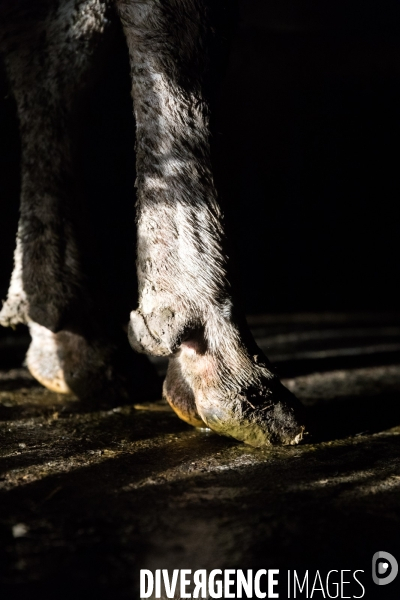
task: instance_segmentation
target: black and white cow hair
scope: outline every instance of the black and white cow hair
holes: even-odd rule
[[[0,317],[3,326],[28,325],[32,338],[26,361],[32,374],[48,388],[63,393],[73,392],[83,400],[105,394],[131,394],[129,381],[137,372],[152,377],[146,358],[131,354],[128,366],[120,360],[117,339],[95,317],[96,298],[91,297],[85,282],[84,263],[76,229],[80,192],[74,170],[72,134],[77,106],[93,68],[97,65],[112,20],[119,14],[129,51],[136,132],[137,212],[137,269],[140,305],[129,316],[129,342],[137,352],[169,357],[169,366],[163,389],[164,396],[182,419],[195,426],[207,426],[216,432],[258,447],[272,443],[298,444],[305,430],[300,404],[281,383],[253,339],[234,298],[226,249],[223,219],[214,182],[210,148],[210,131],[212,51],[219,34],[214,22],[216,10],[227,10],[223,0],[70,0],[4,0],[0,5],[0,43],[12,92],[16,100],[22,146],[22,175],[20,216],[11,283]]]

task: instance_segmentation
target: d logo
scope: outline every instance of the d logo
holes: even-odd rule
[[[396,577],[398,573],[398,565],[397,561],[394,556],[387,552],[383,551],[379,551],[374,554],[372,561],[372,577],[375,584],[380,585],[386,585],[392,582]]]

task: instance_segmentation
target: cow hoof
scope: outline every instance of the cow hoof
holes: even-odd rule
[[[190,386],[185,379],[182,373],[179,359],[170,358],[167,373],[163,386],[163,397],[170,405],[176,413],[182,420],[195,427],[204,427],[205,425],[197,410],[195,398],[194,394]]]
[[[26,358],[27,367],[33,376],[43,385],[51,391],[63,394],[73,394],[83,401],[99,406],[103,405],[111,406],[139,399],[154,399],[160,395],[158,387],[158,378],[151,364],[145,357],[133,355],[126,343],[125,339],[118,345],[95,340],[90,341],[78,333],[64,330],[54,333],[39,324],[31,322],[29,326],[32,339]]]
[[[305,433],[305,425],[302,406],[295,396],[283,386],[277,377],[271,373],[266,363],[260,355],[250,357],[235,371],[229,369],[229,364],[216,355],[207,354],[187,356],[184,346],[177,357],[171,358],[164,389],[166,398],[179,416],[193,425],[201,426],[205,424],[216,433],[233,438],[255,447],[268,446],[274,444],[295,445],[301,441]],[[182,382],[178,384],[178,373]]]
[[[255,447],[267,446],[276,444],[289,445],[297,445],[303,438],[306,429],[301,418],[301,409],[297,405],[298,401],[277,379],[271,381],[265,380],[259,382],[258,386],[232,390],[227,389],[224,394],[224,382],[221,389],[199,390],[196,396],[196,405],[200,415],[209,428],[220,434],[231,437]]]
[[[182,342],[178,351],[171,358],[164,389],[165,396],[178,415],[186,421],[194,425],[205,424],[216,433],[234,438],[247,444],[257,447],[278,444],[292,445],[297,444],[302,440],[306,430],[303,407],[294,395],[281,384],[278,377],[274,374],[268,361],[255,344],[245,327],[240,328],[233,323],[220,319],[214,322],[210,320],[206,328],[193,330]]]
[[[167,355],[171,358],[163,390],[164,396],[175,411],[183,420],[195,426],[207,426],[219,434],[232,437],[256,447],[274,444],[297,444],[303,439],[305,428],[302,405],[280,382],[266,359],[256,345],[244,322],[239,325],[232,320],[225,306],[219,311],[210,303],[211,307],[206,314],[199,310],[192,316],[183,308],[174,310],[165,308],[144,314],[140,309],[131,313],[129,337],[132,346],[139,351],[157,355]]]

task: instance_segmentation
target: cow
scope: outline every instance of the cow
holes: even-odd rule
[[[299,401],[284,387],[252,337],[236,298],[228,255],[224,221],[213,176],[210,124],[214,81],[213,61],[219,38],[218,25],[228,7],[224,0],[39,0],[2,0],[0,7],[0,45],[11,89],[16,101],[22,149],[22,171],[20,211],[13,270],[7,298],[0,313],[2,326],[28,325],[32,340],[26,358],[28,369],[41,384],[58,393],[75,393],[79,399],[132,393],[129,379],[139,378],[141,386],[151,385],[152,372],[146,357],[131,353],[128,364],[121,357],[119,337],[95,311],[97,299],[90,293],[77,223],[82,202],[75,169],[72,139],[78,107],[93,70],[101,68],[101,52],[110,24],[117,17],[121,22],[129,53],[136,136],[136,192],[138,307],[129,314],[128,340],[137,353],[168,357],[169,363],[162,394],[181,419],[196,427],[208,427],[215,432],[257,447],[272,444],[299,444],[305,433],[304,416]]]

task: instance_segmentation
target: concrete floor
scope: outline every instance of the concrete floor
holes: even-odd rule
[[[164,403],[119,407],[109,411],[83,412],[76,401],[46,391],[33,380],[24,368],[11,368],[24,350],[24,338],[1,338],[0,358],[7,367],[0,371],[0,566],[1,598],[127,598],[138,600],[138,569],[269,568],[304,570],[361,569],[366,599],[400,598],[400,577],[388,586],[373,586],[371,578],[372,554],[383,549],[400,559],[400,315],[331,315],[254,316],[250,321],[260,346],[265,350],[291,390],[304,402],[314,423],[314,437],[299,447],[254,449],[206,431],[195,430],[180,421]],[[156,362],[161,374],[166,363]],[[283,587],[279,597],[287,598]],[[312,597],[323,598],[320,591]]]

